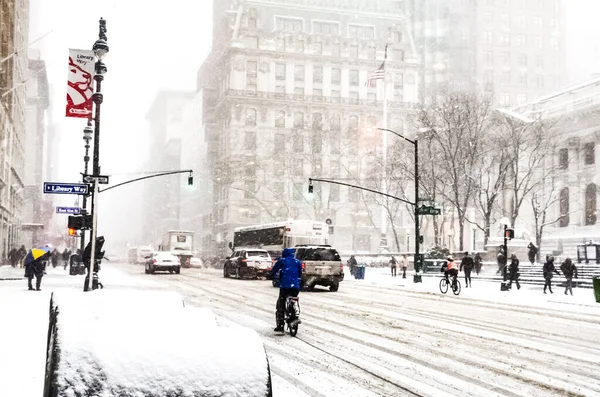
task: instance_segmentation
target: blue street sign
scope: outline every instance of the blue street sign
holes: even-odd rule
[[[56,207],[56,213],[59,214],[79,215],[81,214],[81,209],[77,207]]]
[[[84,195],[88,194],[89,186],[86,184],[61,183],[49,182],[44,182],[44,193],[49,194],[67,194]]]

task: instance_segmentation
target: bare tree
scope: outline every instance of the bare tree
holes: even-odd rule
[[[432,143],[441,154],[441,158],[436,179],[447,187],[444,191],[444,197],[452,206],[455,210],[459,228],[459,249],[464,250],[464,229],[467,218],[467,211],[471,202],[473,194],[477,191],[477,182],[473,176],[481,165],[480,159],[483,142],[492,121],[493,108],[490,98],[471,93],[455,92],[450,92],[438,100],[434,100],[431,106],[421,109],[418,115],[419,124],[432,138]]]

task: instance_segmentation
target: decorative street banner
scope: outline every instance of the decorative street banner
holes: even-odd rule
[[[93,51],[89,50],[79,50],[69,49],[69,68],[67,96],[66,117],[87,118],[92,118],[92,101],[93,87],[94,61],[95,60]]]

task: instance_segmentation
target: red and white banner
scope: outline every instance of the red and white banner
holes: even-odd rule
[[[95,60],[93,51],[89,50],[79,50],[69,49],[69,69],[67,95],[66,117],[87,118],[92,118],[92,104],[93,84],[94,66]]]

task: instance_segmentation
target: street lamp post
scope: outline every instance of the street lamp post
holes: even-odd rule
[[[390,132],[412,144],[414,147],[414,197],[414,210],[415,244],[414,266],[415,272],[413,279],[414,283],[422,282],[422,278],[421,274],[423,262],[420,253],[420,241],[421,243],[419,216],[419,188],[418,145],[418,141],[416,137],[413,141],[394,131],[386,128],[379,128],[379,130]]]
[[[104,75],[107,71],[106,65],[102,61],[109,51],[106,33],[106,21],[100,17],[99,24],[99,37],[92,47],[97,60],[95,64],[95,72],[94,79],[96,83],[96,90],[92,97],[95,106],[94,125],[93,169],[93,190],[91,211],[93,219],[92,223],[90,262],[88,272],[87,283],[84,287],[84,291],[91,291],[93,286],[93,277],[96,253],[97,223],[97,198],[99,191],[98,175],[100,175],[99,154],[100,128],[100,111],[103,100],[103,95],[101,92],[101,87]]]
[[[83,138],[85,142],[84,170],[84,175],[88,175],[88,167],[90,158],[89,155],[90,142],[94,131],[91,125],[91,118],[87,125],[84,129],[83,134]],[[85,247],[85,230],[81,230],[81,234],[80,247],[82,254]],[[86,207],[87,209],[87,195],[83,196],[82,212],[83,216],[87,214]]]

